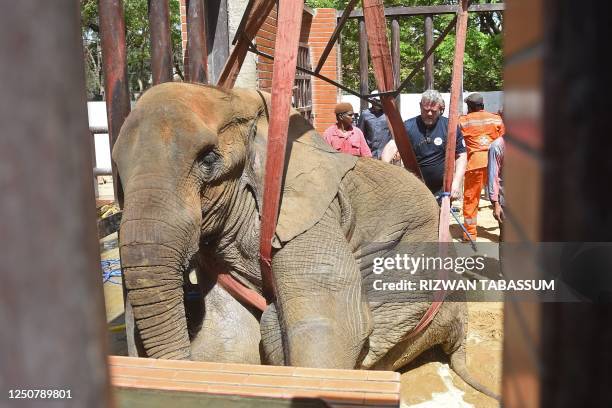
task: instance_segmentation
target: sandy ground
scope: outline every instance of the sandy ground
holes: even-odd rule
[[[440,350],[432,350],[425,353],[413,362],[401,376],[401,387],[402,407],[421,408],[442,407],[446,408],[495,407],[499,405],[496,401],[476,391],[464,382],[449,368],[447,359]],[[469,302],[468,307],[469,316],[467,350],[467,367],[474,378],[490,389],[499,394],[501,389],[503,323],[503,302]],[[107,319],[109,326],[109,352],[115,355],[128,355],[123,328],[123,304],[120,278],[113,278],[104,284]],[[498,242],[499,228],[492,215],[492,210],[487,200],[481,199],[480,203],[478,236],[477,243]],[[113,234],[100,241],[102,260],[118,259],[117,234]],[[100,199],[112,198],[112,182],[99,184]],[[455,242],[461,239],[461,229],[451,217],[451,233]],[[462,219],[460,211],[458,218]],[[460,207],[460,203],[453,206]]]

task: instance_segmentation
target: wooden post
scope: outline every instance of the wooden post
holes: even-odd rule
[[[207,53],[206,34],[205,11],[203,0],[188,0],[187,11],[187,22],[188,40],[187,44],[188,64],[188,80],[191,82],[208,83]]]
[[[0,15],[0,89],[0,122],[3,126],[0,141],[0,184],[3,194],[0,204],[0,233],[2,240],[0,247],[0,328],[0,388],[2,392],[0,406],[41,406],[112,407],[107,366],[106,330],[98,240],[96,231],[94,190],[91,181],[93,164],[90,150],[93,140],[88,129],[79,8],[74,0],[18,1],[5,4]],[[19,390],[58,390],[54,397],[28,396],[24,399],[11,399],[10,389],[15,398]],[[108,8],[100,19],[107,23]]]
[[[260,247],[263,289],[264,295],[269,302],[274,298],[274,289],[271,265],[271,246],[276,226],[284,167],[292,92],[295,77],[299,39],[303,9],[303,0],[281,0],[278,12],[278,27],[272,81],[271,110],[268,137],[261,224]]]
[[[398,89],[400,82],[400,66],[401,68],[400,59],[400,27],[399,22],[397,18],[393,18],[391,25],[391,44],[393,67],[394,89]],[[396,104],[397,108],[401,113],[401,95],[397,95],[396,100]]]
[[[151,42],[151,59],[152,81],[154,85],[166,82],[172,81],[172,47],[170,38],[169,11],[168,0],[148,0],[148,13]]]
[[[456,30],[455,52],[453,66],[451,88],[448,130],[445,157],[445,170],[443,186],[443,192],[450,192],[453,178],[455,163],[456,135],[457,128],[459,121],[459,113],[460,105],[458,96],[461,91],[462,84],[463,64],[468,18],[468,0],[462,0],[458,12],[458,16]],[[442,200],[439,227],[439,242],[450,242],[451,239],[449,230],[450,204],[450,196],[444,196]]]
[[[360,94],[363,95],[369,94],[368,61],[368,48],[366,28],[365,22],[363,18],[359,18],[359,50],[360,84]],[[360,101],[360,107],[362,111],[368,108],[368,102],[362,98]]]
[[[125,30],[125,25],[122,0],[99,0],[99,15],[105,94],[110,147],[111,151],[118,136],[121,128],[130,111],[130,99],[127,72],[127,64]],[[116,200],[121,207],[123,203],[123,191],[115,163],[112,160],[113,186]]]
[[[228,20],[228,9],[227,0],[208,0],[206,4],[207,41],[209,74],[209,83],[217,83],[223,68],[229,57],[229,43]]]
[[[432,53],[426,60],[424,74],[425,79],[424,84],[424,90],[433,89],[434,85],[434,78],[433,73],[434,65],[434,58]],[[425,31],[425,40],[424,51],[426,52],[432,48],[434,40],[433,39],[433,15],[426,15],[424,21]]]
[[[382,0],[363,0],[364,16],[367,28],[367,36],[375,75],[380,92],[386,92],[394,90],[394,81],[390,49],[386,33],[386,22]],[[381,96],[381,102],[389,124],[389,128],[394,139],[405,167],[421,178],[421,173],[400,114],[395,103],[395,98],[391,96]]]

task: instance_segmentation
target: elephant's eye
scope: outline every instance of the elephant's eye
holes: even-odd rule
[[[219,156],[214,150],[209,150],[211,151],[204,152],[199,155],[197,161],[203,165],[208,167],[214,164],[217,160]]]

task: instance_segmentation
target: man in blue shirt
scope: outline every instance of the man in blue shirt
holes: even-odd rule
[[[405,127],[426,185],[434,195],[442,194],[445,166],[445,156],[448,128],[448,118],[442,116],[445,104],[441,94],[434,90],[427,90],[422,95],[420,105],[421,114],[404,122]],[[461,195],[461,185],[467,162],[466,148],[462,133],[458,127],[456,138],[456,147],[455,166],[451,190],[451,199],[458,199]]]
[[[380,159],[384,147],[392,138],[388,128],[387,119],[381,107],[377,105],[373,105],[368,109],[364,110],[361,114],[359,119],[358,126],[362,131],[365,137],[367,143],[372,153],[373,158]]]

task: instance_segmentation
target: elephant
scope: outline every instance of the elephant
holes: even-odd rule
[[[450,357],[451,367],[473,387],[493,395],[469,376],[465,367],[466,304],[459,301],[445,301],[428,327],[413,338],[408,335],[428,309],[430,302],[368,302],[371,288],[364,287],[365,275],[371,273],[372,258],[404,243],[437,242],[439,206],[425,185],[415,176],[401,168],[377,161],[338,153],[319,136],[311,125],[296,110],[291,110],[280,206],[273,242],[272,269],[276,296],[262,314],[228,295],[217,282],[219,274],[228,273],[248,289],[262,294],[262,282],[259,257],[259,235],[271,95],[256,90],[240,89],[227,90],[205,85],[185,83],[165,83],[153,87],[142,95],[122,127],[112,153],[124,190],[123,214],[120,230],[120,254],[127,294],[145,356],[156,358],[210,360],[326,368],[399,370],[424,351],[439,344]],[[184,286],[190,270],[195,270],[204,309],[203,323],[194,328],[186,315]]]

